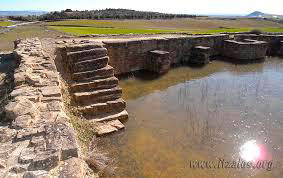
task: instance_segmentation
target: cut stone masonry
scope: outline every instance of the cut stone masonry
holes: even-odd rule
[[[165,73],[169,71],[171,65],[169,52],[165,51],[157,50],[153,50],[155,51],[150,51],[150,56],[149,56],[146,69],[150,71],[155,72],[161,74]]]
[[[98,123],[97,130],[97,135],[102,135],[114,132],[124,128],[122,122],[128,119],[128,114],[126,110],[126,104],[122,98],[122,90],[118,85],[118,80],[114,75],[114,68],[108,65],[109,58],[107,53],[107,49],[100,43],[94,43],[90,44],[78,44],[68,45],[64,47],[59,47],[63,62],[67,66],[65,66],[72,80],[69,84],[72,97],[72,103],[76,104],[78,109],[86,119],[94,121]]]
[[[189,60],[189,62],[199,64],[205,64],[209,63],[210,59],[209,58],[211,54],[211,49],[210,47],[202,46],[197,46],[192,49],[192,51],[191,56]]]
[[[236,59],[240,60],[244,60],[261,59],[265,57],[267,53],[268,46],[267,42],[248,39],[244,39],[243,41],[227,40],[224,41],[223,49],[221,54],[227,57]]]

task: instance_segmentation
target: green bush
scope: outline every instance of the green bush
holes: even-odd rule
[[[259,35],[263,33],[264,32],[258,29],[254,29],[249,32],[252,34],[254,34]]]

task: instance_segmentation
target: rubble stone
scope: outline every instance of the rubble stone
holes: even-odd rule
[[[19,100],[12,102],[10,102],[5,108],[6,115],[8,119],[13,120],[15,120],[17,117],[25,115],[35,116],[37,112],[37,109],[34,103],[27,99],[21,99],[23,100]]]
[[[52,170],[65,161],[73,157],[79,157],[79,147],[77,143],[76,136],[74,131],[69,123],[69,119],[63,111],[63,104],[62,100],[58,74],[53,60],[43,52],[39,39],[33,39],[18,41],[14,53],[17,60],[19,60],[19,66],[15,71],[14,77],[16,86],[14,90],[11,94],[13,98],[5,107],[6,117],[12,122],[9,125],[0,127],[0,177],[10,177],[29,178],[36,177],[45,178],[54,177]],[[69,168],[65,170],[75,172]],[[64,175],[71,175],[67,171]],[[85,170],[85,167],[80,168]],[[81,170],[82,174],[85,171]]]
[[[60,172],[59,178],[80,178],[85,177],[86,173],[85,170],[86,164],[83,160],[76,158],[73,158],[66,160],[63,166],[62,165],[62,170]]]

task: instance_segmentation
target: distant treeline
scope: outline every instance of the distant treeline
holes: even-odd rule
[[[65,10],[60,12],[56,11],[57,12],[51,12],[43,15],[37,16],[9,16],[9,18],[13,20],[28,21],[41,20],[39,21],[49,20],[51,21],[69,19],[122,19],[149,19],[147,20],[154,19],[162,19],[183,18],[195,18],[196,16],[197,15],[177,14],[170,14],[155,12],[138,11],[125,9],[107,9],[103,10],[79,11],[72,11],[71,9],[67,9]]]
[[[31,21],[29,22],[34,21],[38,21],[40,17],[41,16],[29,15],[27,16],[8,16],[8,19],[16,21]]]

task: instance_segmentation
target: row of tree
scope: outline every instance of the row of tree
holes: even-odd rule
[[[138,11],[125,9],[107,9],[103,10],[79,11],[72,11],[71,9],[67,9],[65,10],[60,12],[56,11],[57,12],[52,12],[39,16],[25,16],[27,17],[19,16],[16,17],[10,16],[10,19],[16,20],[27,21],[42,20],[40,21],[47,20],[53,21],[57,20],[72,19],[150,19],[162,19],[183,18],[195,18],[196,16],[197,15],[177,14],[170,14],[155,12]]]

